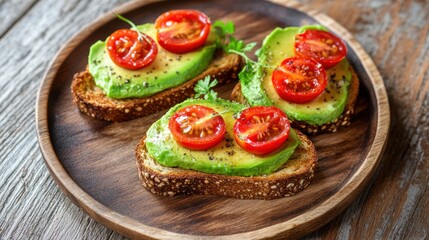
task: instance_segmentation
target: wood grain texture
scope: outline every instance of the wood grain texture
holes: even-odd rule
[[[428,55],[429,45],[428,33],[429,1],[361,1],[351,5],[346,1],[341,2],[337,1],[324,2],[304,1],[302,3],[310,4],[332,17],[352,32],[376,63],[385,83],[389,97],[392,115],[391,130],[387,147],[380,167],[369,188],[342,214],[334,221],[308,237],[311,238],[322,235],[330,238],[345,239],[427,239],[429,235],[429,221],[426,216],[429,211],[429,111],[429,59]],[[344,11],[349,14],[343,16]]]
[[[96,2],[76,1],[40,1],[22,15],[16,18],[12,27],[0,40],[0,46],[3,50],[0,54],[0,87],[3,91],[0,95],[0,170],[0,239],[59,239],[63,238],[76,239],[84,238],[97,239],[121,239],[120,235],[99,224],[73,205],[59,189],[49,175],[38,146],[37,136],[35,132],[34,107],[40,82],[46,69],[58,50],[73,34],[78,32],[88,21],[124,2],[118,1],[103,1],[102,5]],[[0,9],[2,19],[6,19],[15,14],[20,6],[24,6],[30,1],[2,1]],[[0,26],[12,26],[2,20]]]
[[[427,214],[429,210],[429,131],[428,115],[429,61],[428,18],[429,2],[419,0],[400,1],[380,0],[353,0],[349,1],[333,0],[299,0],[308,8],[320,10],[336,20],[354,35],[375,62],[383,77],[389,95],[392,117],[392,126],[387,147],[380,167],[370,184],[353,204],[330,223],[310,235],[305,239],[372,239],[379,238],[406,239],[427,239],[429,230]],[[104,0],[91,3],[87,1],[74,1],[60,2],[52,0],[41,0],[30,9],[13,20],[14,24],[0,40],[0,47],[8,51],[0,51],[0,86],[2,90],[0,97],[0,186],[0,239],[124,239],[120,235],[106,228],[88,216],[68,200],[53,181],[44,165],[35,134],[34,113],[35,94],[45,70],[59,48],[74,34],[103,13],[124,2],[120,0]],[[3,11],[3,6],[15,1],[0,1],[0,20],[14,13]],[[1,20],[0,27],[7,25]]]
[[[137,185],[138,180],[131,149],[144,134],[147,129],[163,112],[129,122],[110,124],[80,115],[72,102],[69,87],[74,74],[82,70],[86,65],[78,59],[86,58],[89,47],[97,39],[102,39],[119,26],[113,16],[107,15],[67,43],[55,60],[47,74],[38,99],[37,118],[39,137],[46,162],[55,179],[64,192],[79,206],[100,222],[130,237],[149,236],[159,238],[206,237],[210,236],[244,238],[258,238],[278,236],[297,237],[316,229],[331,219],[348,205],[366,184],[376,167],[385,142],[389,125],[389,111],[383,82],[371,60],[348,32],[328,17],[314,12],[312,17],[296,10],[267,2],[253,1],[220,1],[212,2],[182,1],[179,5],[159,3],[147,5],[133,3],[117,11],[132,19],[140,19],[144,22],[154,21],[160,13],[179,7],[196,8],[206,13],[213,19],[233,20],[239,27],[254,21],[252,28],[255,32],[249,37],[247,29],[237,28],[236,37],[248,41],[252,38],[259,42],[277,26],[298,25],[320,22],[341,36],[349,45],[348,57],[362,83],[362,95],[358,104],[359,111],[353,125],[334,134],[327,134],[313,138],[320,160],[313,183],[305,191],[292,197],[279,199],[268,204],[263,201],[247,201],[209,196],[200,196],[168,198],[154,196]],[[232,85],[218,91],[224,96],[229,96],[232,89]],[[245,2],[247,9],[241,9]]]
[[[0,3],[0,40],[10,29],[14,28],[14,25],[18,22],[20,18],[27,14],[30,9],[38,2],[34,0],[17,0],[5,1],[1,0]]]

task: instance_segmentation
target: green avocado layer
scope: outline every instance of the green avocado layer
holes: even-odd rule
[[[200,99],[189,99],[172,108],[160,119],[151,126],[147,132],[146,136],[146,146],[148,154],[160,164],[169,167],[179,167],[183,169],[190,169],[202,172],[238,176],[248,176],[267,175],[275,171],[287,161],[301,141],[292,128],[290,132],[289,138],[284,145],[275,152],[262,156],[258,156],[245,151],[236,143],[233,137],[233,125],[235,121],[234,116],[246,107],[240,104],[220,99],[211,101]],[[212,108],[217,112],[221,114],[226,124],[226,134],[224,139],[216,146],[206,151],[195,151],[187,149],[181,146],[174,140],[168,127],[168,123],[172,115],[178,110],[182,108],[194,104],[203,105]]]
[[[176,54],[166,51],[158,44],[158,53],[155,60],[150,65],[138,70],[128,70],[116,65],[111,59],[106,49],[106,43],[102,41],[97,42],[91,46],[88,61],[89,72],[93,77],[97,86],[101,88],[106,95],[111,98],[121,98],[144,97],[150,96],[166,89],[178,86],[195,77],[206,69],[213,58],[216,46],[214,41],[216,37],[213,32],[203,47],[195,51],[183,54]],[[156,41],[156,30],[153,24],[138,25],[138,29],[150,36]]]
[[[349,62],[345,59],[333,67],[326,70],[328,80],[328,84],[324,92],[310,102],[299,104],[287,102],[280,97],[275,90],[271,79],[274,68],[278,66],[285,58],[295,56],[294,48],[295,36],[303,32],[308,29],[316,29],[326,31],[325,27],[319,26],[305,26],[299,27],[277,28],[273,31],[264,39],[263,44],[258,54],[258,60],[259,66],[249,72],[242,71],[239,75],[240,81],[242,88],[242,93],[252,107],[260,105],[267,106],[275,105],[284,111],[288,116],[292,120],[302,121],[312,125],[321,125],[334,120],[341,115],[347,102],[348,90],[352,76],[349,67]],[[270,68],[263,67],[270,66]]]

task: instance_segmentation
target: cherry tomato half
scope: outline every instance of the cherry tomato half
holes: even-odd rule
[[[295,51],[298,55],[311,58],[320,63],[326,68],[332,67],[339,62],[345,57],[347,52],[347,48],[344,42],[340,39],[334,35],[330,33],[325,31],[315,30],[308,30],[303,33],[296,35],[295,40]]]
[[[140,38],[138,33],[134,30],[126,29],[122,29],[116,31],[109,36],[107,43],[107,49],[111,59],[117,65],[130,70],[134,70],[142,68],[152,63],[155,59],[158,52],[158,47],[154,40],[149,36],[141,32]]]
[[[181,109],[172,116],[169,122],[169,128],[175,140],[183,147],[193,150],[206,150],[218,144],[224,137],[226,129],[224,120],[217,112],[210,108],[199,105],[192,105]]]
[[[327,79],[325,70],[321,64],[309,58],[299,57],[285,58],[282,63],[273,71],[272,77],[272,81],[275,89],[281,98],[287,101],[297,103],[302,103],[310,101],[323,92],[327,84]]]
[[[288,139],[290,128],[290,123],[285,113],[276,107],[256,106],[258,107],[252,107],[244,110],[234,124],[234,137],[239,146],[251,153],[259,155],[267,154],[277,149]]]
[[[208,17],[204,14],[196,10],[174,10],[165,13],[158,17],[155,23],[155,26],[157,30],[157,39],[159,44],[165,49],[174,53],[183,53],[195,50],[204,45],[208,37],[210,31],[211,23]]]

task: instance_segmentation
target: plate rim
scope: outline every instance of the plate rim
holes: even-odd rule
[[[77,33],[67,42],[61,48],[50,63],[40,84],[36,102],[36,124],[39,147],[50,174],[60,188],[74,204],[81,208],[91,217],[105,226],[126,236],[133,238],[145,237],[170,239],[185,238],[242,238],[266,238],[279,236],[300,237],[304,232],[308,233],[319,228],[331,220],[346,208],[357,196],[368,182],[378,166],[386,145],[390,126],[390,112],[387,94],[383,80],[373,61],[353,36],[341,25],[333,19],[324,14],[291,0],[266,0],[266,1],[299,11],[326,26],[336,34],[341,36],[356,53],[373,86],[377,106],[376,131],[373,142],[363,162],[349,179],[331,196],[314,208],[289,220],[266,227],[246,232],[228,235],[204,236],[178,233],[146,225],[141,222],[130,217],[117,213],[96,200],[82,189],[71,177],[67,172],[56,154],[50,138],[48,122],[48,111],[49,95],[55,78],[61,65],[75,48],[96,29],[104,25],[116,17],[107,12]],[[164,0],[147,0],[130,2],[115,8],[111,12],[123,14],[152,3]]]

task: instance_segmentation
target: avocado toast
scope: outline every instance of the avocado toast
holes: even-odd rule
[[[194,94],[193,87],[197,81],[207,76],[216,76],[220,83],[226,83],[236,79],[242,63],[241,58],[234,54],[227,54],[218,49],[221,37],[217,28],[210,29],[210,22],[207,17],[203,30],[197,29],[201,34],[205,33],[205,40],[197,44],[192,42],[193,49],[183,51],[184,43],[178,46],[164,43],[165,39],[161,38],[163,31],[159,26],[158,19],[155,24],[132,25],[133,29],[125,29],[116,31],[105,41],[99,41],[92,45],[89,53],[87,70],[75,74],[71,87],[73,100],[81,111],[92,117],[103,120],[120,122],[142,117],[172,106],[176,103],[184,100]],[[117,40],[112,40],[116,34],[129,34],[130,30],[139,34],[135,42],[143,42],[140,52],[131,52],[136,48],[135,44],[128,49],[123,46],[127,39],[123,36]],[[175,39],[175,34],[181,37],[188,31],[197,31],[191,28],[173,27],[173,32],[168,40]],[[196,14],[201,17],[206,15],[194,10],[185,10],[166,12],[170,14]],[[135,69],[133,61],[143,64]],[[131,51],[126,55],[119,55],[125,51]],[[136,60],[130,60],[130,56],[140,58]],[[112,54],[113,49],[117,51]],[[142,58],[145,53],[146,57]]]
[[[82,112],[92,117],[103,120],[119,122],[140,118],[170,107],[177,103],[186,99],[194,94],[193,88],[197,82],[207,76],[216,76],[221,84],[225,84],[237,79],[238,72],[240,71],[241,59],[239,56],[232,54],[226,54],[219,51],[211,61],[207,69],[195,77],[176,87],[168,89],[147,97],[118,99],[107,97],[105,93],[96,85],[92,76],[88,70],[75,74],[71,88],[73,96],[73,100]]]
[[[258,67],[247,67],[239,74],[240,82],[234,89],[231,96],[233,100],[253,106],[257,105],[270,106],[274,105],[286,112],[294,127],[308,134],[318,134],[324,132],[336,132],[339,126],[346,126],[350,124],[350,118],[354,111],[354,106],[358,95],[359,87],[359,81],[357,76],[350,64],[345,58],[341,60],[337,63],[324,69],[327,80],[326,86],[320,94],[315,98],[305,102],[293,102],[283,99],[272,80],[274,72],[283,66],[285,59],[292,59],[297,55],[295,47],[296,36],[304,33],[309,30],[315,30],[321,32],[327,31],[323,26],[306,26],[302,27],[289,27],[284,29],[278,28],[276,29],[266,37],[258,54]]]
[[[244,105],[213,97],[208,97],[204,99],[189,99],[173,107],[160,119],[151,126],[136,148],[135,153],[137,161],[138,170],[142,185],[151,192],[158,195],[171,196],[182,194],[210,194],[245,199],[272,199],[292,195],[304,189],[310,182],[313,176],[317,158],[314,146],[308,138],[301,133],[290,128],[288,122],[281,122],[283,118],[287,120],[286,115],[278,109],[273,107],[264,107],[248,108]],[[219,126],[223,126],[224,134],[218,140],[209,146],[205,145],[201,148],[194,144],[202,146],[203,142],[220,132]],[[244,143],[251,138],[261,144],[257,150]],[[183,143],[183,138],[177,136],[175,128],[177,122],[181,123],[179,129],[187,142]],[[197,117],[193,125],[187,125],[188,118]],[[240,133],[238,123],[246,123],[244,130]],[[277,141],[284,132],[288,132],[282,142]],[[197,134],[192,143],[191,134]],[[250,128],[246,128],[250,123],[247,119],[253,121]],[[271,148],[269,152],[264,150]],[[220,124],[219,119],[224,123]]]

